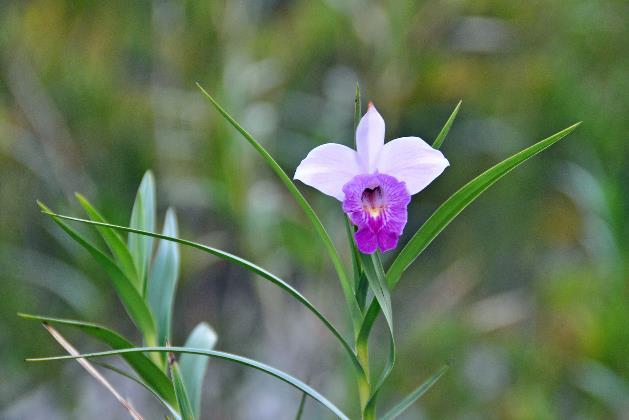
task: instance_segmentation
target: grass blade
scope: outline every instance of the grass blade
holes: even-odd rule
[[[97,225],[128,232],[151,236],[155,238],[176,242],[180,244],[194,248],[234,263],[258,275],[274,284],[282,289],[297,300],[321,320],[324,325],[338,340],[346,351],[351,360],[353,365],[359,372],[363,372],[362,367],[358,361],[352,348],[342,335],[320,311],[306,298],[298,291],[283,280],[266,270],[245,259],[224,251],[194,242],[153,232],[149,232],[127,227],[98,222],[74,217],[56,214],[45,208],[44,213],[49,215],[55,218],[69,220],[93,225]]]
[[[67,360],[81,358],[94,358],[120,355],[125,353],[166,352],[201,355],[218,358],[231,361],[248,367],[256,369],[277,378],[286,383],[305,393],[310,397],[319,402],[339,418],[345,420],[349,419],[345,414],[332,403],[317,391],[308,385],[284,372],[255,360],[224,352],[213,350],[208,350],[180,347],[139,347],[135,348],[123,349],[101,352],[83,354],[75,356],[60,356],[37,358],[30,358],[25,360],[31,362],[38,362],[58,360]]]
[[[434,374],[395,406],[382,417],[382,420],[392,420],[398,417],[434,385],[446,372],[449,368],[449,365],[444,365]]]
[[[176,362],[172,353],[169,353],[170,357],[170,362],[173,383],[181,415],[183,420],[193,420],[196,418],[191,405],[186,387],[182,378],[178,363]]]
[[[446,137],[459,111],[462,101],[459,101],[455,108],[442,128],[434,142],[432,146],[435,149],[439,149]]]
[[[135,201],[133,207],[130,222],[130,226],[138,229],[151,231],[155,231],[155,182],[151,171],[147,171],[144,176],[138,189]],[[138,274],[139,281],[138,288],[144,297],[153,246],[153,239],[145,236],[130,234],[128,238],[128,247],[134,259]]]
[[[173,342],[170,338],[171,334],[172,314],[172,310],[179,270],[180,257],[178,244],[175,242],[160,240],[158,247],[152,266],[150,274],[150,280],[147,286],[147,299],[157,322],[158,345],[164,345],[168,342]],[[169,208],[166,213],[163,231],[163,234],[174,237],[178,236],[178,229],[176,216],[173,209]],[[112,229],[102,228],[112,231]]]
[[[171,405],[176,405],[176,400],[171,381],[161,369],[149,358],[143,354],[139,353],[122,354],[123,359],[127,362],[144,382],[154,390],[157,394]],[[39,321],[43,323],[63,325],[77,329],[99,340],[114,349],[130,348],[134,345],[128,340],[114,331],[98,324],[74,320],[56,318],[20,313],[17,315],[25,319]]]
[[[97,227],[100,234],[114,256],[120,267],[127,277],[138,290],[141,290],[138,275],[133,258],[127,246],[118,233],[109,229],[101,227]],[[86,212],[91,220],[102,222],[107,222],[103,216],[91,205],[87,199],[77,192],[75,196]]]
[[[181,373],[193,412],[196,418],[200,418],[201,408],[201,399],[203,383],[209,359],[205,357],[196,355],[182,354],[180,358],[180,367]],[[197,325],[192,332],[185,343],[185,347],[212,350],[216,344],[217,336],[213,329],[206,323],[202,322]]]
[[[64,223],[62,218],[55,216],[43,203],[37,202],[44,212],[50,215],[55,222],[70,236],[87,250],[106,271],[113,285],[127,312],[134,323],[142,332],[146,338],[148,343],[154,343],[156,338],[155,323],[151,313],[146,303],[138,291],[131,283],[120,268],[106,255],[77,232]],[[96,224],[101,222],[90,222]]]
[[[461,188],[443,203],[419,229],[398,255],[387,272],[387,280],[390,287],[395,286],[402,274],[442,230],[465,208],[470,204],[487,189],[505,175],[525,161],[542,151],[569,134],[577,128],[580,123],[577,123],[517,153],[486,171]]]
[[[84,359],[78,357],[77,361],[86,371],[106,388],[128,412],[133,419],[138,420],[143,420],[143,418],[133,407],[130,402],[123,398],[109,382],[93,367],[91,363]],[[42,324],[56,341],[72,356],[78,356],[80,353],[59,333],[51,326],[43,322]]]
[[[230,115],[226,112],[214,98],[197,83],[198,87],[201,91],[223,117],[254,147],[280,179],[301,207],[311,222],[325,246],[331,259],[338,276],[341,286],[350,314],[356,334],[360,327],[362,320],[362,315],[355,298],[349,280],[347,276],[340,256],[331,238],[325,229],[322,223],[312,207],[302,194],[289,176],[284,171],[263,146],[258,142]]]

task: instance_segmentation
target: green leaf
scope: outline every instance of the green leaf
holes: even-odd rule
[[[169,342],[172,342],[171,337],[172,311],[179,270],[180,257],[178,243],[165,240],[160,240],[156,254],[151,268],[150,279],[147,289],[147,299],[157,322],[158,344],[165,345]],[[177,219],[173,209],[169,208],[166,213],[163,231],[164,235],[176,237],[178,233]]]
[[[351,254],[353,273],[354,293],[361,312],[364,308],[367,296],[368,284],[362,265],[361,255],[354,240],[354,228],[348,217],[344,217],[349,249]]]
[[[343,337],[340,333],[322,313],[306,298],[298,291],[277,276],[245,259],[218,249],[190,241],[157,233],[144,231],[132,228],[67,216],[53,213],[49,209],[44,209],[44,213],[49,215],[55,218],[69,220],[82,223],[107,227],[131,233],[151,236],[155,238],[171,241],[200,250],[207,253],[229,261],[238,265],[258,275],[274,284],[284,290],[303,305],[322,321],[324,325],[338,340],[346,351],[357,371],[364,374],[362,367],[349,343]]]
[[[183,354],[180,358],[180,364],[182,376],[189,397],[190,403],[196,418],[200,418],[201,408],[201,399],[203,382],[209,360],[208,358],[196,355]],[[206,323],[202,322],[197,325],[192,332],[185,343],[185,347],[207,350],[212,350],[216,344],[217,338],[216,334],[212,328]]]
[[[479,175],[456,192],[441,205],[418,230],[398,255],[386,272],[387,283],[390,289],[394,288],[403,273],[421,253],[456,216],[492,185],[512,170],[527,160],[549,147],[575,130],[581,123],[577,123],[519,152],[496,165]],[[372,301],[366,313],[360,334],[368,334],[380,311],[380,307],[377,301]]]
[[[166,401],[172,405],[176,405],[176,400],[173,388],[170,380],[162,370],[149,358],[143,354],[139,353],[130,353],[121,355],[124,359],[145,383]],[[133,347],[132,343],[118,333],[98,324],[74,320],[56,318],[29,314],[19,313],[18,316],[26,319],[71,327],[79,330],[99,340],[114,349],[123,349]]]
[[[392,420],[398,417],[435,384],[446,372],[449,368],[449,365],[444,365],[434,374],[389,411],[382,417],[382,420]]]
[[[101,236],[111,251],[121,269],[136,288],[139,288],[139,279],[132,256],[124,241],[117,232],[107,228],[97,227]],[[91,205],[87,199],[77,192],[75,196],[86,212],[91,220],[107,223],[104,217]]]
[[[99,382],[110,392],[129,414],[134,420],[144,420],[142,416],[138,413],[129,401],[123,397],[99,371],[94,367],[92,363],[85,359],[81,358],[76,358],[77,361],[88,373],[91,376]],[[42,324],[45,329],[50,333],[54,340],[58,342],[71,356],[79,356],[80,354],[58,331],[47,323],[43,322]]]
[[[459,111],[462,101],[459,101],[435,140],[432,146],[435,149],[439,149],[446,137]]]
[[[301,207],[311,222],[325,246],[331,259],[338,276],[344,296],[352,321],[355,333],[359,330],[362,320],[362,315],[353,293],[351,285],[347,276],[340,256],[333,242],[313,208],[290,178],[262,145],[253,138],[232,116],[227,113],[209,93],[205,91],[201,85],[197,83],[198,87],[201,91],[217,110],[256,150],[263,158],[280,179]]]
[[[196,418],[191,405],[186,387],[183,380],[179,367],[178,363],[174,359],[173,355],[171,365],[172,379],[182,419],[183,420],[193,420]]]
[[[348,420],[347,416],[331,402],[310,386],[284,372],[255,360],[224,352],[213,350],[205,350],[182,347],[140,347],[136,348],[123,349],[101,352],[82,354],[78,356],[60,356],[37,358],[30,358],[25,360],[31,362],[37,362],[59,360],[67,360],[79,358],[94,358],[118,355],[126,353],[166,352],[201,355],[218,358],[231,361],[242,365],[256,369],[275,377],[303,392],[320,403],[336,415],[340,419]]]
[[[354,240],[354,228],[348,217],[344,217],[349,246],[352,258],[354,293],[356,300],[361,311],[362,312],[365,306],[368,287],[367,279],[363,272],[362,263],[359,251]],[[355,139],[355,133],[361,117],[361,97],[359,85],[357,81],[354,102],[354,141]]]
[[[143,230],[155,231],[155,214],[156,210],[155,197],[155,185],[154,178],[151,171],[147,171],[144,176],[139,187],[133,207],[130,222],[131,227]],[[152,254],[153,244],[153,239],[145,236],[130,234],[128,238],[128,247],[134,259],[138,274],[139,282],[138,289],[144,297],[147,278]]]
[[[149,309],[146,303],[138,291],[131,283],[122,270],[106,255],[77,232],[64,223],[61,218],[55,215],[43,203],[39,202],[38,203],[42,210],[47,214],[70,236],[88,251],[94,258],[104,269],[108,275],[112,284],[131,319],[144,335],[149,343],[154,343],[156,338],[155,322]],[[90,223],[105,226],[105,223],[90,221]]]
[[[390,293],[386,280],[385,275],[378,252],[369,255],[361,254],[362,264],[371,290],[384,313],[389,329],[393,332],[393,318]]]
[[[107,363],[103,362],[94,361],[93,364],[102,367],[118,374],[127,378],[141,386],[151,393],[157,401],[161,403],[176,420],[181,420],[180,416],[176,409],[165,400],[153,389],[142,380],[125,371]]]
[[[389,346],[387,360],[380,376],[378,380],[371,390],[371,394],[364,408],[364,412],[371,412],[375,413],[377,397],[382,386],[392,371],[396,360],[396,347],[393,329],[393,318],[390,294],[380,256],[378,252],[368,255],[361,254],[364,271],[369,283],[370,288],[375,297],[374,301],[378,303],[383,310],[388,327],[389,337]],[[357,342],[357,346],[366,346],[369,338],[369,331],[361,328]]]
[[[575,130],[580,122],[563,130],[527,148],[494,166],[477,177],[461,188],[441,205],[419,229],[398,255],[387,272],[387,281],[391,288],[398,282],[401,275],[420,254],[449,223],[465,208],[470,204],[487,189],[497,181],[516,167],[527,160],[550,146]]]

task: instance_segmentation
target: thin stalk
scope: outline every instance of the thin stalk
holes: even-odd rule
[[[368,340],[363,341],[358,341],[356,344],[357,357],[363,368],[365,375],[357,375],[357,382],[362,418],[366,420],[365,413],[365,409],[371,395],[371,387],[369,371],[369,357]]]

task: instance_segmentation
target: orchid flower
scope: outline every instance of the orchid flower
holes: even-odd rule
[[[401,137],[384,144],[385,122],[371,102],[366,113],[361,119],[356,130],[356,151],[341,144],[329,143],[318,146],[310,152],[297,168],[294,177],[306,184],[341,201],[343,210],[357,229],[354,236],[358,248],[362,253],[370,254],[379,249],[384,252],[395,248],[407,222],[407,209],[411,196],[421,191],[443,172],[449,163],[440,151],[435,149],[418,137]]]

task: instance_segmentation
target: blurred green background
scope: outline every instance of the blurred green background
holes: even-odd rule
[[[114,223],[127,224],[136,188],[146,168],[155,171],[160,219],[169,204],[178,210],[182,236],[235,252],[285,277],[348,331],[342,296],[323,248],[298,207],[254,151],[215,112],[194,85],[197,80],[266,146],[289,174],[311,148],[327,140],[352,144],[353,90],[358,80],[365,100],[373,100],[387,121],[387,139],[416,134],[431,142],[459,99],[463,100],[462,110],[442,149],[452,166],[411,204],[404,242],[447,196],[491,164],[579,120],[584,122],[574,134],[505,178],[460,215],[416,262],[393,295],[400,355],[379,407],[391,406],[451,357],[454,368],[404,417],[408,419],[629,419],[629,118],[628,4],[620,0],[586,0],[505,2],[496,0],[390,1],[138,1],[3,1],[0,17],[0,419],[128,418],[112,397],[74,363],[25,365],[24,357],[64,353],[37,324],[18,319],[15,312],[22,311],[101,322],[128,334],[134,331],[97,264],[37,210],[36,198],[63,213],[83,215],[72,194],[80,190]],[[256,358],[307,380],[351,414],[356,406],[348,362],[327,330],[282,292],[237,267],[185,248],[175,311],[174,342],[179,345],[201,319],[212,323],[219,335],[218,348]],[[298,407],[299,393],[272,378],[220,361],[211,361],[202,405],[207,419],[291,419]],[[337,201],[302,187],[341,247],[346,243]],[[147,418],[161,414],[156,402],[136,385],[111,377]],[[68,336],[82,351],[101,348],[96,343],[68,331]],[[305,417],[316,419],[326,415],[318,405],[307,402]],[[386,348],[384,330],[375,336],[376,357]]]

